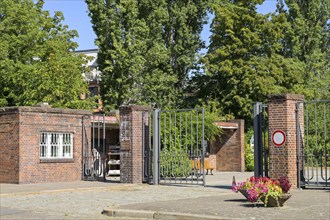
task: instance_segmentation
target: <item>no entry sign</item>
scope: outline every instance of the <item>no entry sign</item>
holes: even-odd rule
[[[285,144],[286,140],[286,137],[285,133],[281,130],[275,130],[272,134],[272,141],[275,146],[279,147]]]

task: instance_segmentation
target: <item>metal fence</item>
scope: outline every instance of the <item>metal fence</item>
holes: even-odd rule
[[[330,148],[330,100],[322,100],[320,101],[299,102],[296,107],[297,117],[297,157],[298,179],[298,187],[308,188],[309,187],[315,187],[330,188],[330,162],[329,158]],[[303,116],[303,124],[299,122],[302,121]]]
[[[105,181],[106,173],[106,146],[105,139],[106,141],[105,134],[105,123],[104,114],[100,115],[93,115],[91,118],[91,134],[87,134],[85,126],[83,123],[83,150],[82,154],[83,158],[83,174],[82,176],[84,180],[95,180],[100,179]]]
[[[204,159],[206,146],[204,138],[204,109],[191,109],[169,110],[164,110],[156,109],[153,113],[153,120],[152,147],[149,153],[144,152],[144,155],[149,155],[153,154],[153,165],[152,169],[153,181],[154,184],[198,184],[205,185]],[[148,170],[147,165],[144,165],[145,169]]]
[[[255,104],[254,102],[254,116],[253,120],[254,134],[254,175],[257,176],[264,176],[268,177],[269,165],[269,159],[268,136],[269,133],[268,128],[268,117],[267,110],[268,106],[260,102],[256,102]]]

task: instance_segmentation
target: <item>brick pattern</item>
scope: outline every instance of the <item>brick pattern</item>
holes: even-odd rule
[[[129,151],[121,151],[120,156],[120,162],[121,160],[120,169],[120,182],[123,183],[131,183],[133,182],[132,177],[132,159],[131,152]]]
[[[302,95],[288,94],[281,95],[273,95],[269,97],[268,109],[269,119],[269,176],[272,178],[279,178],[282,176],[287,176],[289,180],[292,184],[292,188],[297,188],[297,166],[296,162],[297,156],[296,133],[296,103],[299,101],[303,101],[304,97]],[[280,147],[276,147],[272,142],[271,137],[273,132],[278,129],[283,130],[286,135],[287,139],[285,144]],[[301,125],[303,125],[303,119],[301,116],[300,121]]]
[[[128,118],[130,121],[130,134],[123,139],[120,140],[121,150],[121,168],[121,174],[120,178],[121,182],[126,183],[142,183],[142,168],[143,154],[142,156],[143,148],[143,133],[142,128],[144,123],[148,122],[150,111],[150,107],[138,106],[121,106],[119,110],[121,124],[123,120]],[[144,121],[142,118],[144,115]],[[129,139],[126,138],[129,136]],[[146,126],[149,127],[149,125]]]
[[[19,140],[18,136],[19,130],[19,115],[14,113],[8,114],[3,114],[3,112],[0,112],[0,183],[19,183]]]
[[[19,129],[17,129],[10,135],[15,138],[10,143],[19,142],[15,145],[7,144],[1,147],[4,151],[5,155],[1,153],[1,157],[11,157],[12,161],[7,159],[8,163],[0,167],[0,172],[6,174],[0,182],[15,183],[29,183],[52,182],[73,181],[80,180],[82,176],[82,117],[85,115],[89,116],[91,113],[87,111],[72,110],[66,109],[56,109],[41,107],[16,107],[16,109],[10,108],[5,108],[0,117],[2,119],[7,116],[12,115],[11,122],[15,124],[19,124]],[[40,132],[56,132],[73,133],[73,159],[61,160],[40,160]],[[90,117],[85,117],[84,122],[86,129],[87,139],[90,132]],[[12,174],[7,174],[11,169],[15,170],[17,177]],[[6,129],[5,126],[0,126],[0,134]],[[0,142],[4,143],[7,141],[2,141],[2,137],[0,137]],[[15,163],[17,167],[12,167]],[[18,165],[16,161],[19,161]]]
[[[132,111],[132,119],[131,123],[132,127],[131,129],[132,133],[131,142],[132,140],[132,146],[131,150],[132,154],[132,183],[142,183],[142,131],[142,111]]]
[[[209,155],[211,165],[215,166],[217,171],[234,171],[243,172],[245,171],[244,152],[244,120],[232,120],[228,122],[221,122],[221,126],[224,127],[221,135],[216,137],[215,143],[210,143],[210,157]],[[229,129],[225,127],[234,127]]]
[[[131,171],[132,169],[131,148],[131,141],[126,139],[122,139],[124,138],[121,134],[120,141],[120,151],[121,149],[120,158],[120,181],[123,183],[132,183],[132,175]],[[128,118],[129,118],[131,114],[131,110],[129,108],[125,107],[120,107],[119,112],[120,116],[120,120],[121,126],[120,124],[120,129],[123,129],[122,123]],[[131,129],[129,129],[129,133],[131,133]]]
[[[216,167],[217,162],[217,158],[216,154],[210,154],[207,158],[209,159],[209,163],[211,167]]]

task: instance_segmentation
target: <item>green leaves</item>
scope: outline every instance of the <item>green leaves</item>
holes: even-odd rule
[[[18,1],[4,0],[0,2],[0,13],[2,17],[0,21],[0,47],[2,52],[0,56],[0,106],[13,105],[34,105],[40,102],[48,102],[54,107],[81,108],[91,109],[92,105],[92,101],[83,101],[78,98],[82,94],[87,93],[87,84],[84,80],[82,74],[83,71],[84,57],[73,52],[77,46],[76,42],[72,42],[72,38],[77,36],[77,32],[69,30],[67,26],[63,26],[62,22],[64,18],[61,12],[56,12],[53,18],[49,16],[49,12],[41,10],[43,4],[42,0],[35,4],[30,0],[22,0]]]
[[[285,93],[304,93],[307,99],[329,98],[329,47],[324,47],[329,44],[329,11],[324,10],[330,5],[320,0],[307,1],[286,1],[289,10],[285,10],[279,1],[277,12],[265,15],[257,14],[256,5],[264,1],[248,0],[250,1],[215,1],[211,8],[214,14],[211,29],[210,45],[206,56],[202,59],[205,72],[200,73],[193,77],[188,90],[196,98],[193,102],[198,103],[199,99],[208,100],[215,100],[219,102],[224,113],[228,114],[232,113],[237,118],[245,119],[247,126],[251,126],[253,110],[252,106],[253,102],[258,101],[266,102],[268,94]],[[320,12],[319,16],[316,11]]]
[[[329,36],[330,32],[329,26],[330,16],[330,2],[328,1],[317,0],[307,1],[299,1],[286,1],[288,9],[287,11],[280,7],[279,8],[279,16],[285,17],[285,21],[288,31],[284,33],[284,38],[283,43],[286,49],[284,55],[288,57],[298,59],[302,64],[303,84],[300,89],[299,92],[303,93],[307,99],[329,99],[330,95],[329,91],[330,77],[329,61],[330,49],[329,44],[330,40]]]
[[[183,89],[189,73],[196,62],[196,55],[202,44],[200,33],[205,22],[207,1],[158,1],[148,0],[138,1],[134,0],[116,1],[85,0],[89,8],[89,14],[92,19],[93,28],[97,36],[96,42],[99,47],[98,62],[102,74],[101,91],[102,98],[106,109],[114,109],[123,104],[146,104],[161,107],[175,106],[182,101]]]

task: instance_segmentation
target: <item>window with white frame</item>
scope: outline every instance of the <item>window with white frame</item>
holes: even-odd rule
[[[69,133],[61,133],[45,132],[41,132],[40,135],[40,158],[49,159],[60,158],[73,158],[73,134]]]

